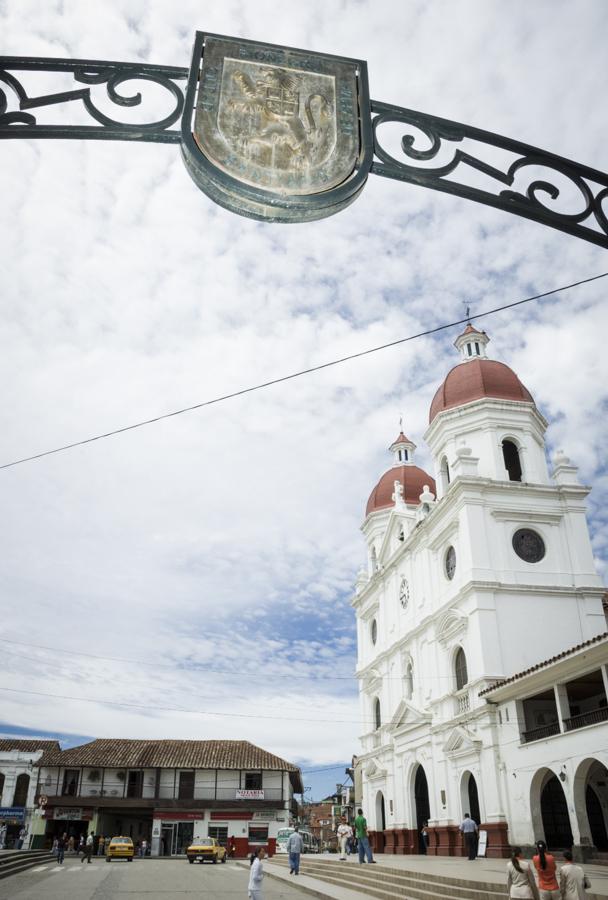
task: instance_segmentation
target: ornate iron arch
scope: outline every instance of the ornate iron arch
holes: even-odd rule
[[[369,173],[462,197],[532,220],[608,249],[608,174],[519,141],[472,126],[369,99],[366,62],[200,33],[196,37],[191,68],[114,61],[0,56],[0,139],[75,139],[114,140],[180,144],[190,175],[215,201],[241,214],[269,221],[305,221],[333,214],[357,198]],[[270,81],[266,96],[244,97],[244,104],[266,104],[275,128],[273,141],[287,143],[285,123],[293,124],[284,108],[301,104],[298,78],[326,78],[336,65],[342,79],[333,105],[318,92],[307,96],[314,101],[300,117],[308,137],[290,143],[289,153],[311,154],[321,128],[315,133],[311,107],[318,121],[334,114],[338,127],[353,135],[347,112],[353,101],[346,76],[350,65],[357,93],[359,154],[349,178],[327,191],[320,182],[309,195],[289,190],[294,181],[293,172],[275,187],[239,179],[239,159],[231,173],[222,170],[211,180],[197,170],[195,142],[190,141],[193,117],[209,100],[209,91],[217,87],[217,75],[205,64],[210,48],[219,45],[232,47],[245,66],[264,66],[260,71],[278,73],[276,84],[288,69],[294,73],[279,99]],[[135,124],[120,121],[120,110],[142,106],[144,84],[153,84],[166,92],[172,107],[164,117]],[[73,89],[33,95],[23,85],[24,72],[71,75]],[[556,207],[564,180],[578,199],[578,208],[565,213]],[[88,124],[71,124],[58,113],[78,103],[92,121]],[[387,147],[384,128],[393,124],[403,129],[398,156]],[[116,106],[116,118],[103,111],[93,91],[105,88],[104,102]],[[487,160],[497,148],[511,156],[502,168]],[[40,110],[58,109],[57,122],[38,121]],[[484,189],[467,182],[467,176],[477,173],[484,175],[487,183]],[[318,166],[321,180],[331,181],[326,160]],[[247,93],[246,73],[241,72],[243,92]],[[209,159],[201,152],[201,164],[209,169]],[[253,143],[251,133],[246,140],[248,153]],[[138,82],[138,89],[129,91],[130,82]]]

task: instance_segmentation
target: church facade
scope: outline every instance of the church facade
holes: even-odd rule
[[[596,572],[585,513],[585,499],[590,489],[579,483],[576,467],[560,452],[548,467],[545,445],[547,422],[528,391],[510,367],[487,357],[488,336],[469,325],[454,343],[462,358],[447,375],[432,401],[425,438],[433,458],[435,478],[415,465],[415,445],[401,432],[390,448],[395,460],[371,492],[362,529],[367,547],[367,566],[358,575],[353,605],[357,617],[359,690],[364,732],[361,737],[362,799],[376,852],[420,853],[420,829],[428,821],[429,854],[462,856],[464,849],[458,825],[469,812],[487,837],[487,856],[506,856],[511,843],[527,846],[544,837],[553,848],[571,846],[581,858],[608,850],[608,638],[603,599],[605,591]]]

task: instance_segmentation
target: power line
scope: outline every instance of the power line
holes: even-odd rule
[[[237,677],[252,676],[256,674],[254,670],[245,671],[233,669],[222,669],[194,661],[190,664],[176,664],[109,656],[70,650],[0,637],[0,642],[79,657],[103,661],[124,663],[134,665],[152,667],[156,669],[160,668],[187,673],[198,671]],[[303,674],[277,671],[277,677],[298,679],[326,681],[331,679],[355,681],[355,675]],[[43,665],[47,664],[43,659],[36,660]],[[23,658],[32,659],[32,657],[23,656]]]
[[[110,656],[90,653],[0,637],[0,642],[94,660],[123,663],[132,665],[166,669],[187,674],[199,672],[216,674],[241,678],[257,675],[259,670],[222,669],[196,661],[188,661],[178,664]],[[282,679],[288,679],[325,682],[329,680],[356,682],[368,677],[369,673],[339,675],[319,673],[302,674],[298,673],[277,671],[276,676]],[[60,664],[39,658],[13,652],[11,655],[54,668],[61,668]],[[453,673],[439,674],[425,674],[425,681],[446,681],[450,683],[454,680]],[[405,681],[405,675],[380,674],[372,677],[372,681]]]
[[[0,691],[16,694],[20,694],[72,701],[92,703],[110,706],[144,710],[149,713],[152,709],[156,711],[185,713],[195,715],[206,715],[224,718],[251,719],[262,719],[308,723],[347,724],[361,725],[360,720],[344,720],[333,718],[316,718],[298,717],[286,715],[266,715],[262,713],[241,713],[217,712],[209,710],[164,706],[158,705],[155,701],[152,705],[141,703],[128,703],[110,699],[82,697],[21,689],[16,689],[0,686]]]
[[[0,465],[0,469],[5,469],[52,455],[140,428],[173,417],[200,409],[245,395],[356,359],[426,336],[432,335],[452,327],[476,320],[540,299],[607,277],[608,271],[585,279],[491,309],[481,313],[463,318],[390,342],[311,367],[224,395],[103,433]]]

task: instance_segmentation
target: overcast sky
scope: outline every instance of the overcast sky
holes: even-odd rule
[[[433,392],[456,359],[455,329],[217,406],[0,472],[3,688],[138,704],[144,709],[0,691],[0,720],[10,726],[76,735],[248,739],[311,770],[349,760],[361,731],[354,679],[355,631],[350,601],[355,574],[365,557],[360,527],[368,494],[391,460],[387,450],[403,415],[405,432],[418,443],[418,464],[430,466],[423,436]],[[546,227],[446,195],[371,176],[361,197],[348,210],[318,223],[288,226],[257,223],[224,211],[195,188],[174,145],[18,140],[0,144],[0,244],[2,251],[0,354],[2,463],[36,453],[461,318],[467,303],[475,313],[608,270],[607,251]],[[1,0],[0,50],[2,54],[126,60],[188,67],[195,30],[203,30],[367,59],[372,97],[495,131],[607,171],[606,116],[608,5],[603,1],[451,0],[300,3],[105,0],[103,4]],[[513,366],[550,422],[549,449],[564,448],[593,489],[589,510],[599,568],[605,571],[608,486],[606,462],[608,279],[480,322],[491,336],[490,355]],[[318,794],[341,779],[339,767],[314,786]],[[62,80],[44,82],[43,92],[73,87]],[[572,212],[581,204],[566,194]]]

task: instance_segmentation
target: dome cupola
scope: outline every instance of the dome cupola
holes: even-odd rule
[[[500,362],[487,358],[486,349],[490,339],[485,333],[478,331],[469,323],[465,330],[454,342],[462,357],[461,362],[450,370],[435,394],[429,412],[429,424],[443,411],[464,405],[473,401],[489,398],[534,403],[533,397],[510,367]]]
[[[435,493],[435,483],[433,477],[413,463],[413,458],[416,445],[401,431],[396,440],[389,446],[389,451],[394,453],[395,459],[392,467],[384,473],[370,494],[366,509],[366,516],[379,510],[387,509],[394,506],[396,501],[396,483],[401,485],[399,500],[409,506],[417,506],[421,503],[420,497],[426,486],[430,486],[431,491]]]

